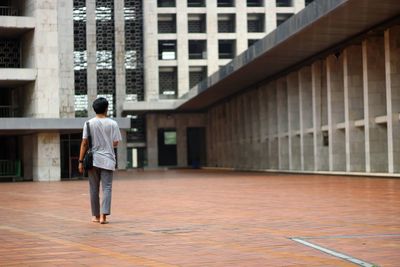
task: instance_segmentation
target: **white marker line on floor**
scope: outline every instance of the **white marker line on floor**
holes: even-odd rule
[[[299,238],[292,238],[290,239],[294,241],[300,243],[304,245],[318,250],[333,256],[356,264],[360,266],[367,267],[377,267],[377,265],[372,264],[350,256],[345,254],[334,251],[323,247],[319,246],[307,241],[303,240]]]

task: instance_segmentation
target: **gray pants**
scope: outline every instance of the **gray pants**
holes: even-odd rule
[[[103,195],[102,193],[102,198],[101,213],[105,215],[110,215],[111,206],[112,186],[113,175],[113,171],[99,168],[93,166],[93,169],[88,172],[89,177],[90,195],[92,216],[100,216],[100,200],[99,196],[100,180],[102,184]]]

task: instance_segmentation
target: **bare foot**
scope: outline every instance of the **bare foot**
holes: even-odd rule
[[[100,221],[100,216],[93,216],[91,221],[95,223],[99,223]]]
[[[102,214],[99,219],[100,224],[108,224],[108,221],[106,219],[106,215]]]

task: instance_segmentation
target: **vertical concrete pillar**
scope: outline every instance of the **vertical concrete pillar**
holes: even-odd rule
[[[157,115],[155,114],[147,114],[146,117],[146,131],[147,149],[148,167],[151,168],[156,168],[158,165],[158,132],[157,119]]]
[[[124,4],[124,0],[114,0],[115,4],[114,12],[115,30],[115,72],[116,76],[115,80],[116,92],[116,117],[120,117],[122,113],[123,109],[123,103],[125,99],[126,92],[125,65],[125,29]]]
[[[186,117],[185,116],[181,116],[176,120],[176,124],[177,144],[177,159],[178,167],[184,167],[188,166],[187,151],[187,129],[188,121]]]
[[[239,163],[238,168],[240,168],[244,169],[245,167],[245,154],[243,149],[245,148],[245,116],[244,101],[243,96],[239,97],[238,98],[237,107],[239,108],[237,109],[238,115],[238,132],[239,142],[238,147],[240,152],[241,152],[238,156]]]
[[[121,128],[120,132],[121,132],[122,139],[118,146],[117,151],[118,170],[123,170],[127,168],[127,135],[126,130],[122,130]]]
[[[342,55],[336,54],[337,55],[332,55],[327,58],[327,92],[328,108],[329,154],[329,171],[345,171],[345,142],[344,125],[340,126],[344,123],[344,102],[343,79],[343,62]]]
[[[288,137],[289,159],[289,170],[301,170],[300,139],[300,127],[299,123],[300,119],[299,112],[299,83],[298,72],[291,72],[287,77],[287,85],[288,121]]]
[[[259,89],[256,89],[251,91],[250,95],[251,99],[252,116],[251,120],[252,124],[252,150],[253,152],[251,156],[253,160],[251,166],[252,169],[256,170],[261,168],[262,156],[261,151],[262,153],[262,146],[260,132],[261,125],[260,114],[260,105],[259,101],[260,101]]]
[[[214,166],[215,166],[214,157],[215,154],[213,149],[214,147],[214,143],[215,143],[213,131],[214,127],[213,128],[214,123],[212,119],[212,109],[209,109],[207,113],[206,135],[207,149],[206,148],[207,157],[207,166],[211,167]]]
[[[310,171],[314,169],[313,137],[312,133],[313,131],[313,123],[312,100],[312,84],[311,67],[305,65],[299,72],[299,99],[300,121],[300,131],[301,165],[301,170],[306,170]]]
[[[276,6],[276,1],[264,1],[265,8],[266,12],[265,14],[266,24],[266,32],[267,34],[271,32],[276,29],[277,25]]]
[[[97,95],[97,71],[96,67],[97,61],[96,63],[97,58],[96,53],[97,53],[96,40],[96,0],[87,0],[86,3],[87,20],[86,27],[87,49],[87,83],[88,105],[87,109],[88,111],[88,116],[91,117],[95,116],[95,113],[92,107],[92,102],[96,99]]]
[[[314,171],[327,170],[328,166],[328,149],[324,146],[323,141],[323,135],[322,128],[325,122],[323,108],[326,103],[326,98],[325,74],[324,61],[318,61],[312,64],[312,97],[313,119],[313,128],[314,166]]]
[[[61,176],[60,161],[60,137],[58,133],[40,133],[33,136],[33,141],[31,149],[32,153],[33,166],[32,171],[33,176],[32,177],[34,181],[59,181]]]
[[[242,12],[247,9],[247,2],[245,1],[235,1],[236,17],[236,53],[238,55],[245,51],[248,47],[247,36],[247,12]]]
[[[278,128],[279,144],[278,148],[279,152],[279,170],[289,170],[289,159],[288,124],[288,102],[287,82],[285,77],[277,81],[277,116]]]
[[[345,109],[345,137],[346,143],[345,147],[346,153],[346,172],[357,171],[365,171],[365,140],[364,127],[355,127],[356,121],[364,120],[363,87],[362,58],[362,50],[361,46],[355,45],[346,48],[343,53],[344,59],[343,69],[344,75],[343,74]]]
[[[143,17],[144,47],[144,62],[146,62],[147,66],[154,66],[151,68],[144,67],[144,76],[145,96],[145,100],[148,101],[156,100],[159,98],[159,94],[158,90],[159,86],[158,65],[158,40],[157,36],[158,32],[158,26],[157,5],[157,1],[142,1],[143,5]]]
[[[384,41],[383,36],[373,36],[363,41],[363,72],[364,94],[365,138],[366,166],[366,172],[388,172],[388,155],[387,151],[388,145],[387,140],[386,109],[386,85],[385,64]]]
[[[259,102],[259,131],[260,153],[260,169],[268,169],[269,163],[269,139],[268,126],[269,122],[268,117],[268,108],[267,85],[262,85],[258,90],[258,96],[257,98]]]
[[[399,122],[400,102],[400,46],[398,45],[400,42],[400,26],[395,26],[385,31],[385,63],[386,91],[387,113],[387,127],[388,149],[388,173],[396,173],[400,172],[400,126]]]
[[[72,16],[73,12],[73,1],[65,0],[59,0],[58,3],[57,15],[58,23],[58,35],[59,57],[60,97],[60,118],[74,118],[75,114],[74,103],[74,60],[72,56],[74,49],[74,43],[73,20]]]
[[[176,15],[177,25],[177,61],[178,89],[178,96],[180,97],[185,94],[189,91],[189,76],[188,72],[189,68],[188,47],[188,19],[186,10],[187,8],[187,1],[176,1],[176,5],[177,11]]]
[[[218,37],[218,29],[217,24],[218,26],[217,7],[217,0],[206,0],[206,10],[207,8],[206,16],[207,26],[206,24],[207,30],[207,56],[208,76],[215,72],[219,69],[218,58],[219,58],[218,51]]]
[[[267,84],[268,108],[268,131],[269,150],[268,152],[269,164],[268,168],[278,170],[279,168],[279,148],[278,125],[278,115],[277,108],[278,110],[277,97],[277,90],[276,81],[272,81]]]

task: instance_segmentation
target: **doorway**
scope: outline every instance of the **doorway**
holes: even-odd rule
[[[187,128],[187,152],[188,166],[192,166],[194,168],[198,168],[206,165],[206,145],[205,128],[203,127],[196,127],[194,128]]]
[[[74,179],[81,178],[82,174],[79,173],[78,168],[79,160],[80,146],[82,138],[82,133],[78,133],[74,134],[61,134],[61,143],[60,148],[61,156],[60,154],[61,162],[61,179]]]
[[[170,128],[172,129],[161,128],[163,129],[158,129],[158,165],[161,166],[176,166],[177,164],[177,146],[176,129]]]

